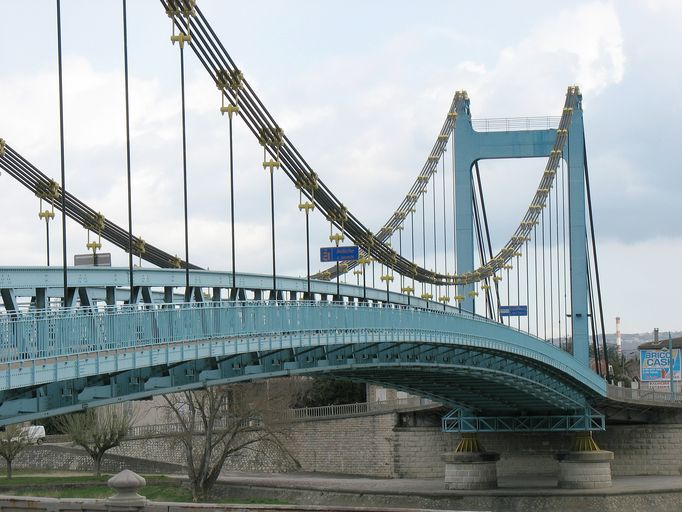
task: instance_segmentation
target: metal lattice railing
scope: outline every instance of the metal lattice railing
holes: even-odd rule
[[[312,419],[321,419],[346,416],[365,415],[375,413],[382,413],[420,407],[436,407],[441,405],[428,399],[417,397],[409,397],[399,399],[373,402],[367,402],[289,409],[284,412],[283,419],[292,421]],[[134,426],[128,430],[128,437],[134,438],[141,437],[170,435],[182,433],[184,429],[180,423],[155,424]],[[200,424],[196,424],[195,432],[201,432],[204,427]],[[224,424],[218,423],[217,428],[223,428]]]
[[[475,130],[480,132],[499,131],[541,130],[544,129],[556,129],[559,125],[561,118],[560,116],[543,116],[539,117],[500,118],[494,118],[472,119],[472,126]]]
[[[607,397],[618,400],[649,402],[665,402],[678,403],[682,402],[682,397],[680,393],[673,393],[669,391],[662,391],[657,389],[645,388],[627,388],[608,384],[607,389]]]

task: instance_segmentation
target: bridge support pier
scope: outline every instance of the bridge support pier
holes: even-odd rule
[[[480,443],[476,433],[463,433],[459,443],[454,452],[446,453],[442,456],[445,462],[445,488],[452,490],[469,490],[492,489],[497,488],[497,469],[496,464],[500,457],[498,453],[486,452]]]
[[[611,471],[611,462],[614,457],[611,451],[600,450],[592,437],[592,433],[588,431],[577,433],[571,451],[557,454],[556,457],[559,461],[559,469],[558,488],[582,489],[603,488],[612,486]]]

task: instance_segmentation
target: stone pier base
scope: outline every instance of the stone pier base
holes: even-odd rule
[[[445,485],[446,489],[457,490],[471,490],[492,489],[497,488],[497,474],[496,463],[499,459],[499,454],[490,452],[452,452],[444,454],[445,468]]]
[[[614,457],[613,452],[609,451],[600,450],[596,451],[568,452],[559,454],[555,457],[559,460],[559,470],[558,487],[563,488],[584,489],[603,488],[612,486],[611,471],[611,461]]]

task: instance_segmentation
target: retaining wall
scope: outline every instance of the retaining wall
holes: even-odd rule
[[[419,426],[402,426],[397,413],[388,413],[353,417],[311,420],[293,423],[281,440],[287,451],[300,466],[286,453],[274,445],[260,446],[258,450],[245,450],[230,459],[225,466],[224,471],[281,472],[295,470],[340,473],[386,477],[424,478],[443,478],[444,472],[443,453],[454,449],[459,435],[442,433],[439,427]],[[682,475],[682,425],[648,425],[644,426],[610,426],[606,432],[595,434],[595,439],[602,449],[613,451],[615,455],[612,465],[613,476],[636,475]],[[520,475],[558,475],[558,462],[553,458],[557,452],[569,450],[573,435],[564,433],[506,434],[481,434],[480,439],[486,449],[501,454],[497,468],[499,476]],[[104,456],[103,471],[114,472],[126,467],[138,472],[180,472],[184,463],[183,448],[170,438],[157,437],[127,441]],[[92,466],[89,458],[81,450],[59,446],[29,447],[15,462],[14,468],[47,468],[89,471]],[[0,460],[0,468],[4,467],[4,461]]]

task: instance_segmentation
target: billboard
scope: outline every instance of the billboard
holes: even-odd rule
[[[667,349],[645,350],[640,350],[640,378],[642,382],[668,382],[672,379],[670,374],[671,366],[671,350]],[[673,378],[676,382],[682,380],[680,349],[672,349],[672,362]]]

